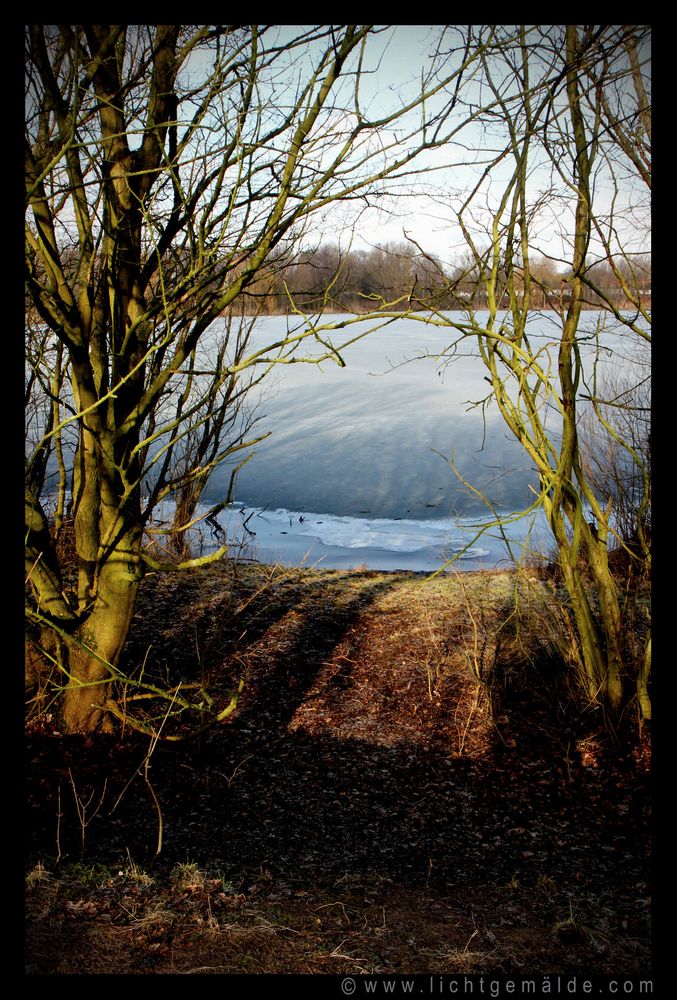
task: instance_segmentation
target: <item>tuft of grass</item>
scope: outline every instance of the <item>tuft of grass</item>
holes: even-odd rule
[[[588,941],[594,944],[599,940],[605,940],[601,934],[584,921],[580,915],[574,911],[572,903],[570,899],[569,904],[569,915],[564,919],[556,922],[553,928],[553,933],[560,941]]]
[[[27,889],[33,889],[39,886],[47,886],[51,884],[55,881],[53,874],[48,871],[40,861],[25,875],[25,881]]]
[[[102,887],[111,881],[115,874],[115,870],[108,865],[96,863],[87,864],[80,862],[73,862],[64,867],[60,874],[63,883],[75,888],[80,887],[85,889]]]
[[[205,890],[208,885],[208,876],[196,863],[187,861],[175,865],[170,876],[172,882],[175,888],[181,891],[190,891]]]
[[[128,851],[128,863],[124,868],[118,869],[117,874],[118,877],[124,878],[137,885],[149,886],[154,884],[154,878],[133,861]]]
[[[135,930],[148,930],[152,928],[171,926],[179,919],[179,914],[173,910],[168,909],[162,900],[158,899],[153,901],[143,909],[143,913],[137,914],[134,909],[128,911],[131,918],[130,926]]]
[[[545,896],[551,898],[555,896],[557,892],[557,886],[554,880],[549,875],[541,874],[536,883],[536,888],[540,890]]]

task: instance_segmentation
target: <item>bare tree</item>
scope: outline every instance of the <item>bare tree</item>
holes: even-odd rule
[[[470,76],[457,86],[450,111],[449,167],[474,175],[464,187],[451,186],[437,194],[440,212],[461,235],[466,250],[449,283],[446,299],[467,305],[462,315],[445,312],[423,297],[417,305],[432,309],[426,316],[412,311],[411,318],[453,329],[457,338],[445,354],[453,360],[458,340],[472,340],[487,370],[488,396],[474,405],[496,405],[505,423],[534,464],[541,487],[525,515],[542,508],[552,532],[575,625],[576,641],[570,648],[588,699],[619,712],[625,704],[628,677],[633,675],[641,717],[649,718],[650,633],[646,632],[642,655],[631,663],[625,639],[625,609],[609,561],[610,549],[626,543],[618,529],[618,495],[592,467],[581,441],[581,413],[593,414],[599,432],[634,460],[638,476],[636,556],[650,567],[650,533],[642,527],[650,517],[650,467],[627,435],[628,425],[609,420],[602,375],[605,356],[621,358],[639,344],[646,349],[651,341],[649,270],[650,112],[650,28],[643,26],[483,26],[471,27],[467,44],[481,55]],[[551,334],[544,343],[532,321],[545,307]],[[560,281],[543,271],[544,258],[556,266]],[[444,29],[438,52],[444,53],[444,41],[458,28]],[[626,395],[639,391],[639,383],[624,388]],[[612,276],[612,282],[599,280],[601,273]]]
[[[650,167],[649,30],[641,26],[478,26],[473,43],[483,45],[481,73],[473,80],[474,95],[483,94],[483,105],[474,117],[474,128],[481,126],[483,158],[476,166],[476,184],[457,198],[453,214],[467,246],[467,270],[483,291],[486,314],[469,309],[465,318],[443,316],[435,319],[476,342],[491,388],[486,404],[497,405],[505,422],[533,462],[541,484],[535,504],[543,509],[552,531],[578,634],[578,656],[588,697],[618,710],[623,704],[628,675],[634,667],[641,714],[651,714],[647,688],[650,639],[639,667],[628,662],[624,645],[624,622],[617,584],[609,566],[609,549],[624,542],[618,528],[618,498],[586,460],[581,442],[580,417],[584,406],[607,441],[610,436],[641,472],[636,506],[646,512],[649,501],[647,465],[637,453],[627,425],[607,419],[612,402],[602,388],[601,373],[605,351],[623,352],[627,347],[608,347],[610,331],[620,343],[650,343],[650,313],[637,276],[637,251],[643,251],[641,227],[647,216]],[[554,228],[559,236],[559,248],[548,252],[563,274],[559,290],[553,295],[544,279],[541,250],[545,234]],[[530,318],[542,305],[550,306],[548,345],[534,338]],[[614,279],[615,290],[598,281],[600,260]],[[649,561],[649,535],[639,526],[642,559]],[[594,313],[584,310],[593,303],[599,307]]]
[[[303,27],[214,26],[32,25],[26,29],[26,276],[29,310],[27,389],[30,415],[26,489],[26,561],[30,595],[29,616],[44,663],[58,671],[63,681],[63,728],[82,732],[109,725],[119,709],[110,692],[144,572],[199,564],[202,560],[164,561],[148,545],[145,533],[154,509],[163,498],[178,497],[178,535],[195,512],[196,497],[211,470],[251,440],[230,422],[252,378],[256,383],[273,365],[292,361],[304,340],[316,345],[313,360],[340,359],[340,347],[303,320],[274,343],[250,343],[242,302],[261,293],[268,262],[291,253],[313,222],[340,202],[345,210],[399,177],[405,182],[420,152],[444,145],[448,99],[431,114],[430,98],[453,89],[481,55],[464,40],[439,71],[435,62],[424,67],[416,94],[370,111],[364,85],[373,46],[380,47],[382,30],[369,25]],[[69,490],[78,578],[70,585],[55,542]],[[51,523],[46,484],[51,457],[59,470],[55,521]]]

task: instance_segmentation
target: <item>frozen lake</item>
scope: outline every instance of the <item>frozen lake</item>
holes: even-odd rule
[[[437,570],[451,554],[471,545],[456,566],[467,570],[508,564],[508,553],[499,532],[492,528],[470,545],[489,512],[470,487],[480,490],[503,515],[526,507],[535,499],[529,487],[537,484],[535,473],[492,405],[483,410],[473,405],[486,396],[489,389],[481,362],[473,356],[471,340],[448,366],[441,368],[439,358],[454,333],[409,319],[399,320],[345,349],[345,369],[333,363],[280,365],[265,380],[256,432],[272,431],[239,474],[234,493],[236,504],[219,514],[219,522],[235,546],[245,545],[248,554],[260,560],[338,568],[361,565],[375,569]],[[209,506],[224,499],[232,467],[225,464],[212,478],[203,499]],[[257,322],[256,335],[262,344],[274,341],[286,328],[287,317],[266,317]],[[552,317],[536,317],[531,335],[551,340],[558,333]],[[505,529],[519,546],[530,526],[522,520]],[[208,550],[218,539],[207,525],[200,532],[201,543]],[[355,327],[330,335],[336,345],[355,333]],[[541,522],[536,543],[549,544]],[[451,459],[468,486],[452,470]],[[589,323],[594,325],[599,314],[590,313]]]

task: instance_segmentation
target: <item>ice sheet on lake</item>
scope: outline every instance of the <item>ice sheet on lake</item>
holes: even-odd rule
[[[379,570],[404,569],[432,572],[454,557],[468,568],[486,568],[505,563],[507,554],[500,538],[490,531],[476,540],[478,522],[471,519],[461,521],[445,518],[421,520],[356,517],[293,511],[281,508],[271,510],[232,504],[217,516],[220,532],[204,520],[199,533],[202,552],[216,548],[225,537],[233,550],[244,549],[249,556],[264,562],[279,562],[289,565],[311,564],[329,568],[343,568],[360,565]]]

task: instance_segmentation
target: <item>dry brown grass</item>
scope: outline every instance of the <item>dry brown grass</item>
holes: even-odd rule
[[[428,889],[408,889],[374,876],[346,876],[333,883],[309,885],[271,880],[258,898],[242,896],[202,873],[202,885],[180,890],[172,878],[157,880],[137,911],[130,907],[130,894],[115,876],[98,888],[66,878],[60,885],[61,895],[35,882],[28,893],[27,972],[37,974],[168,973],[172,974],[295,973],[377,974],[420,973],[458,974],[510,972],[515,973],[588,971],[603,959],[618,973],[636,971],[645,954],[638,938],[633,949],[613,939],[612,919],[600,900],[589,907],[593,923],[567,906],[565,894],[552,885],[484,887],[480,890],[463,887],[444,894]]]

